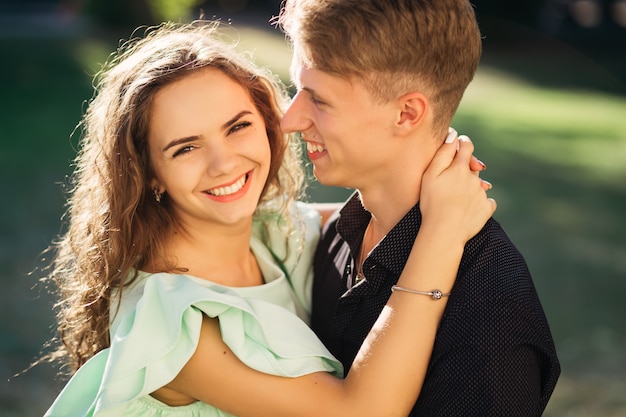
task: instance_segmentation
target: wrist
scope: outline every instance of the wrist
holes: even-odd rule
[[[441,251],[445,251],[451,255],[462,255],[467,240],[461,235],[457,229],[443,223],[437,224],[422,224],[417,235],[414,246],[421,246],[421,251],[428,252],[433,252],[437,253]]]
[[[439,290],[443,293],[449,293],[455,282],[460,262],[464,249],[464,244],[459,240],[434,230],[420,230],[413,246],[411,254],[397,284],[402,287],[422,291],[428,291]]]

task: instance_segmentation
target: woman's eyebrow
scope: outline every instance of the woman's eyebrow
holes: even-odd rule
[[[236,115],[232,118],[222,125],[222,130],[224,130],[228,128],[239,119],[244,116],[250,114],[252,114],[252,112],[248,110],[243,110]]]
[[[166,145],[162,150],[164,152],[173,147],[182,144],[191,142],[200,138],[201,137],[197,135],[192,135],[194,136],[185,137],[173,140]],[[222,130],[226,130],[228,128],[234,123],[245,115],[252,114],[252,112],[248,110],[243,110],[238,113],[233,117],[223,124],[221,127]]]
[[[164,152],[173,147],[178,145],[191,142],[196,140],[200,138],[200,136],[196,135],[192,135],[194,136],[185,137],[173,140],[166,145],[162,150]]]

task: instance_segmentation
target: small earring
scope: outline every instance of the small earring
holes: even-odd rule
[[[159,191],[159,187],[154,187],[153,190],[154,199],[155,199],[157,203],[159,203],[161,202],[162,194],[164,194]]]

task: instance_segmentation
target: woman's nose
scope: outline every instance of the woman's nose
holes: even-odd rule
[[[224,140],[218,142],[206,147],[207,156],[206,160],[207,165],[206,170],[210,175],[215,177],[233,172],[238,163],[237,151]]]

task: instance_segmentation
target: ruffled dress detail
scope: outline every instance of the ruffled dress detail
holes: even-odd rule
[[[304,228],[301,241],[290,239],[288,246],[284,246],[285,236],[280,227],[271,229],[263,244],[257,233],[253,233],[251,245],[267,283],[257,287],[227,287],[188,275],[163,273],[151,274],[140,272],[135,282],[124,291],[121,305],[111,327],[111,346],[98,353],[77,371],[44,416],[160,416],[230,416],[210,405],[200,402],[178,407],[168,406],[148,395],[173,380],[192,355],[198,343],[203,314],[212,317],[218,317],[223,340],[241,361],[258,371],[279,376],[294,377],[320,371],[342,376],[342,365],[332,356],[306,324],[310,307],[311,260],[319,235],[319,217],[304,206],[298,205]],[[276,250],[286,256],[280,267],[276,262]]]

